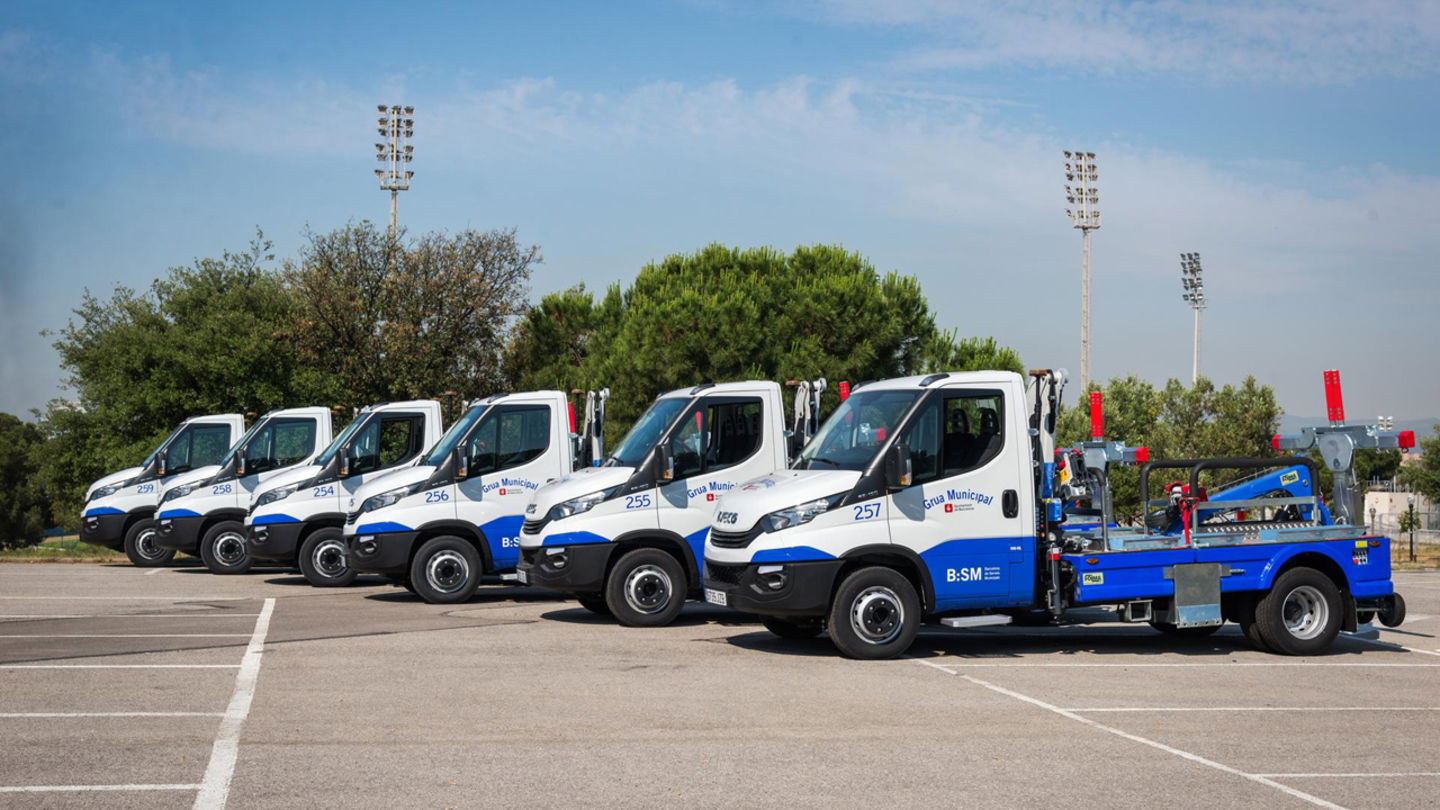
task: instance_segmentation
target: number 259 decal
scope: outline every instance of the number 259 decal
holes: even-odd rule
[[[145,484],[141,484],[136,487],[136,493],[139,494],[151,493],[155,492],[155,484],[151,483],[147,483]]]
[[[651,506],[651,496],[648,492],[644,494],[626,496],[625,503],[625,508],[630,509],[645,508]]]
[[[880,503],[875,502],[873,503],[853,505],[854,513],[853,519],[857,521],[871,519],[879,517],[880,513]]]

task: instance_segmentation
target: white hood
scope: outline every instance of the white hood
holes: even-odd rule
[[[142,468],[137,466],[125,469],[112,473],[101,478],[92,483],[86,492],[86,500],[88,501],[91,495],[95,490],[111,484],[114,484],[136,476],[141,472]]]
[[[540,487],[532,497],[530,505],[527,509],[526,515],[544,515],[555,505],[601,490],[620,485],[631,478],[635,468],[627,467],[587,467]]]
[[[860,472],[841,470],[781,470],[748,482],[724,494],[717,503],[715,514],[718,521],[722,513],[732,513],[735,519],[711,524],[719,530],[734,532],[749,531],[765,514],[851,490],[860,478]]]
[[[434,473],[435,467],[426,465],[399,468],[364,483],[356,491],[346,506],[347,510],[352,512],[371,496],[426,480]]]
[[[259,487],[254,491],[251,501],[251,506],[253,509],[255,499],[265,492],[293,484],[297,484],[313,478],[322,469],[317,465],[300,465],[285,471],[264,482],[263,488]]]

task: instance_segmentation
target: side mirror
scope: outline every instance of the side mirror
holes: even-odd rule
[[[674,480],[675,476],[675,464],[671,448],[668,443],[657,445],[658,478],[660,481],[669,482]]]
[[[350,460],[348,454],[350,447],[342,447],[339,453],[339,475],[341,478],[350,476]]]
[[[242,447],[237,454],[237,465],[236,472],[238,477],[242,477],[246,474],[247,462],[246,457],[247,447]]]
[[[166,475],[167,465],[167,455],[163,450],[157,458],[158,465],[157,470],[158,476],[163,477]]]
[[[910,486],[913,480],[913,472],[911,456],[908,446],[902,442],[898,441],[887,450],[883,463],[884,469],[884,479],[888,488],[892,490],[902,489]]]
[[[468,459],[462,446],[457,446],[453,451],[454,456],[455,478],[458,480],[468,478]]]

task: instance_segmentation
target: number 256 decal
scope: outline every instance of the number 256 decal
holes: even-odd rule
[[[426,493],[425,503],[431,503],[444,502],[449,500],[449,495],[448,490],[442,489],[430,491]]]

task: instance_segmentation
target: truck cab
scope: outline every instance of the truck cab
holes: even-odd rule
[[[253,562],[246,546],[244,520],[254,494],[266,484],[294,468],[309,465],[332,440],[331,413],[321,406],[270,411],[263,416],[229,449],[212,475],[167,488],[159,504],[157,544],[166,549],[199,555],[210,572],[234,575],[248,571]]]
[[[402,468],[360,486],[351,497],[343,531],[349,565],[356,572],[384,574],[404,584],[429,603],[444,604],[467,601],[486,574],[508,573],[515,568],[523,513],[531,494],[547,483],[571,472],[586,451],[572,429],[569,400],[560,390],[495,395],[476,401],[414,465]]]
[[[1234,620],[1259,647],[1286,654],[1309,654],[1326,648],[1341,629],[1355,629],[1357,612],[1378,613],[1388,625],[1403,620],[1404,602],[1390,585],[1388,539],[1369,536],[1362,527],[1333,524],[1319,499],[1309,458],[1227,458],[1149,462],[1147,452],[1097,438],[1083,447],[1091,499],[1100,506],[1100,522],[1067,527],[1060,491],[1079,491],[1075,482],[1056,487],[1054,420],[1064,373],[1043,370],[1029,387],[1012,371],[945,373],[871,383],[856,389],[825,422],[791,467],[747,484],[720,500],[705,548],[706,601],[761,615],[768,629],[783,637],[800,638],[826,633],[845,656],[867,659],[895,657],[909,648],[923,620],[959,628],[1009,624],[1017,617],[1059,621],[1070,608],[1114,605],[1123,621],[1146,622],[1168,634],[1204,635]],[[1138,527],[1119,527],[1110,519],[1107,463],[1141,463],[1141,493],[1151,469],[1180,468],[1190,473],[1189,484]],[[1271,479],[1231,489],[1224,504],[1205,499],[1199,481],[1204,470],[1278,468]]]
[[[84,542],[124,551],[135,566],[150,567],[168,564],[175,551],[158,546],[154,541],[156,531],[155,512],[163,491],[169,487],[210,476],[228,448],[244,433],[244,417],[238,413],[190,417],[180,424],[138,466],[112,473],[94,482],[87,490],[83,508],[80,536]]]
[[[362,485],[417,461],[423,452],[439,440],[443,424],[440,404],[432,399],[378,404],[364,407],[312,464],[297,467],[270,480],[257,490],[245,520],[247,545],[253,558],[297,565],[310,583],[321,588],[350,585],[357,573],[347,564],[342,532],[349,500]]]
[[[787,464],[787,447],[780,386],[766,380],[697,385],[661,394],[603,463],[539,488],[529,503],[519,538],[521,557],[516,573],[520,582],[573,593],[589,611],[611,615],[628,626],[658,626],[674,621],[688,595],[699,595],[702,551],[716,502],[724,493]]]

